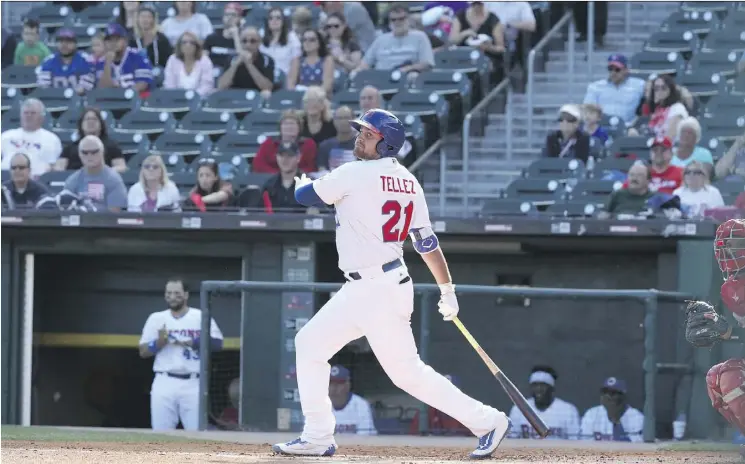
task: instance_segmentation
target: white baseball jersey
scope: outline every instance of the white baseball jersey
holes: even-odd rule
[[[336,422],[336,427],[335,432],[340,433],[364,435],[376,435],[377,433],[373,420],[372,412],[370,404],[363,398],[358,395],[352,393],[348,402],[343,409],[339,410],[334,409],[334,415]]]
[[[416,178],[394,158],[387,157],[375,160],[359,161],[347,163],[312,183],[315,191],[326,204],[336,205],[336,242],[339,258],[339,268],[344,272],[351,272],[370,267],[376,267],[403,257],[403,244],[410,230],[431,226],[428,209],[422,188]]]
[[[613,440],[613,425],[608,418],[607,411],[603,405],[599,405],[588,410],[582,418],[580,429],[582,439],[591,439],[603,441],[609,441]],[[628,439],[633,442],[641,442],[643,439],[642,433],[643,429],[644,415],[638,410],[629,406],[622,416],[620,421],[625,433],[628,435]]]
[[[150,343],[158,338],[158,331],[165,325],[169,335],[169,342],[155,356],[153,371],[185,374],[190,373],[199,373],[200,369],[199,352],[192,348],[174,344],[173,341],[185,341],[200,338],[201,328],[201,310],[190,307],[184,315],[178,318],[174,317],[169,309],[153,313],[147,319],[144,326],[140,344]],[[222,334],[214,319],[211,319],[210,337],[216,339],[224,339]]]
[[[578,440],[580,427],[580,418],[578,410],[574,405],[556,397],[547,410],[541,411],[535,407],[535,398],[530,398],[526,401],[532,406],[539,416],[550,429],[550,435],[546,438]],[[539,438],[539,436],[519,409],[514,405],[510,412],[510,418],[512,422],[512,427],[511,436],[517,438]]]

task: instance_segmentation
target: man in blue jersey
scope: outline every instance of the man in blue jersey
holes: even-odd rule
[[[105,38],[107,51],[104,60],[98,63],[96,71],[99,76],[98,86],[104,88],[116,87],[125,88],[132,88],[139,93],[147,91],[153,85],[153,75],[152,66],[146,55],[134,48],[128,47],[128,34],[125,28],[116,22],[108,25]]]
[[[56,33],[57,45],[57,52],[51,55],[43,61],[37,74],[37,82],[40,87],[71,88],[81,95],[95,86],[95,76],[93,66],[84,54],[77,50],[77,40],[74,31],[67,28],[62,28]]]

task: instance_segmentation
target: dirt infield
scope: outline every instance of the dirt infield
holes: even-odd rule
[[[393,464],[458,462],[464,460],[470,449],[463,447],[375,446],[352,445],[343,446],[333,458],[299,459],[271,455],[269,443],[257,444],[204,441],[120,443],[103,441],[70,442],[31,440],[13,441],[2,440],[2,463],[75,463],[117,464],[130,463],[142,464],[151,463],[165,464],[208,463],[270,463],[291,460],[292,463],[327,461],[334,464],[347,463],[360,463]],[[565,443],[552,447],[550,442],[543,442],[541,446],[515,446],[515,441],[506,441],[490,461],[506,464],[546,464],[565,463],[588,464],[618,464],[623,463],[646,464],[721,464],[742,462],[738,455],[728,452],[695,452],[669,451],[660,449],[644,450],[639,447],[622,450],[615,446],[608,452],[594,445],[586,449],[572,448]]]

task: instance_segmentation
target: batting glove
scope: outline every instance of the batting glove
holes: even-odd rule
[[[441,297],[438,303],[438,310],[441,315],[442,313],[444,321],[451,321],[458,315],[459,307],[455,292],[455,287],[452,283],[439,285],[441,292]]]
[[[308,184],[312,183],[312,179],[308,178],[304,172],[301,176],[297,177],[297,176],[293,179],[295,179],[295,188],[296,190]]]

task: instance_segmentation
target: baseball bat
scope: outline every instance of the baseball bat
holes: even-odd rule
[[[549,429],[520,392],[506,375],[486,353],[476,340],[456,316],[452,321],[461,332],[499,382],[507,394],[541,438],[545,438],[549,434]]]

